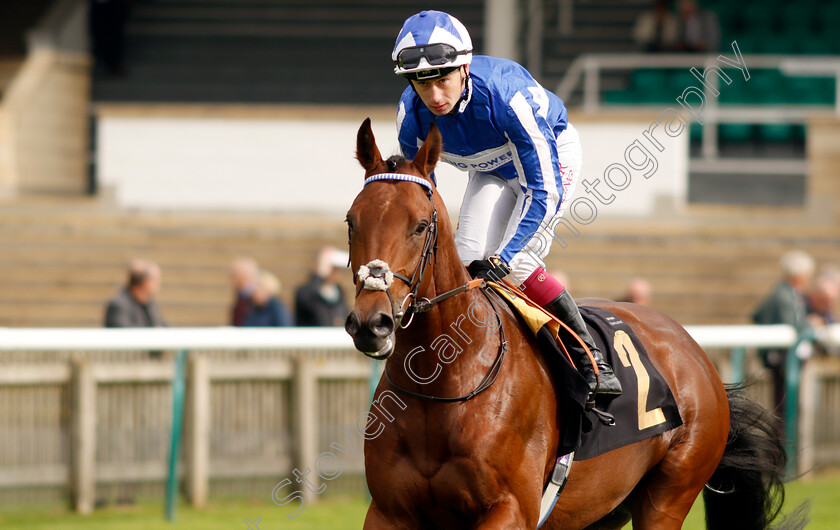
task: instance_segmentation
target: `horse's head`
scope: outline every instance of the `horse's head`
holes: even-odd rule
[[[351,264],[357,289],[355,304],[345,323],[345,329],[353,338],[356,348],[372,358],[385,359],[392,353],[395,345],[394,333],[406,315],[419,293],[424,293],[431,279],[431,267],[437,247],[438,221],[434,198],[434,185],[429,176],[438,160],[441,149],[441,135],[433,124],[425,142],[411,162],[398,155],[383,161],[375,141],[368,118],[362,125],[357,135],[357,157],[366,172],[364,188],[356,198],[347,215],[349,234]]]

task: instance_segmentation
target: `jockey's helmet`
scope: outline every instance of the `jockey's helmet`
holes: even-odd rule
[[[446,75],[460,66],[470,64],[472,57],[472,44],[467,28],[456,18],[442,11],[427,10],[414,15],[406,20],[397,38],[392,57],[395,67],[393,72],[409,79],[420,80],[433,79]]]

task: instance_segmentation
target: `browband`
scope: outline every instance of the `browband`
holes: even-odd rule
[[[431,198],[433,191],[431,183],[423,178],[405,174],[393,173],[379,173],[381,174],[376,174],[369,177],[364,181],[364,186],[365,186],[372,182],[382,180],[395,180],[412,182],[424,186],[427,190],[429,197]]]

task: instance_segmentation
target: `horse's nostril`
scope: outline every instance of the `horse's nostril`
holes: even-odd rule
[[[346,319],[344,327],[346,331],[349,335],[354,336],[358,331],[360,326],[360,322],[358,317],[355,312],[351,312]]]
[[[380,337],[387,337],[393,333],[394,329],[394,321],[391,315],[387,313],[381,312],[370,321],[370,330],[376,335]]]

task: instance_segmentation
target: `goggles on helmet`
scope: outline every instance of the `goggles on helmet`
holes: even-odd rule
[[[431,66],[441,66],[452,62],[460,55],[466,55],[472,52],[472,50],[463,50],[459,51],[454,47],[448,44],[439,43],[441,44],[433,44],[416,46],[404,49],[399,52],[396,63],[400,68],[407,69],[417,68],[419,66],[421,59],[425,59]]]

